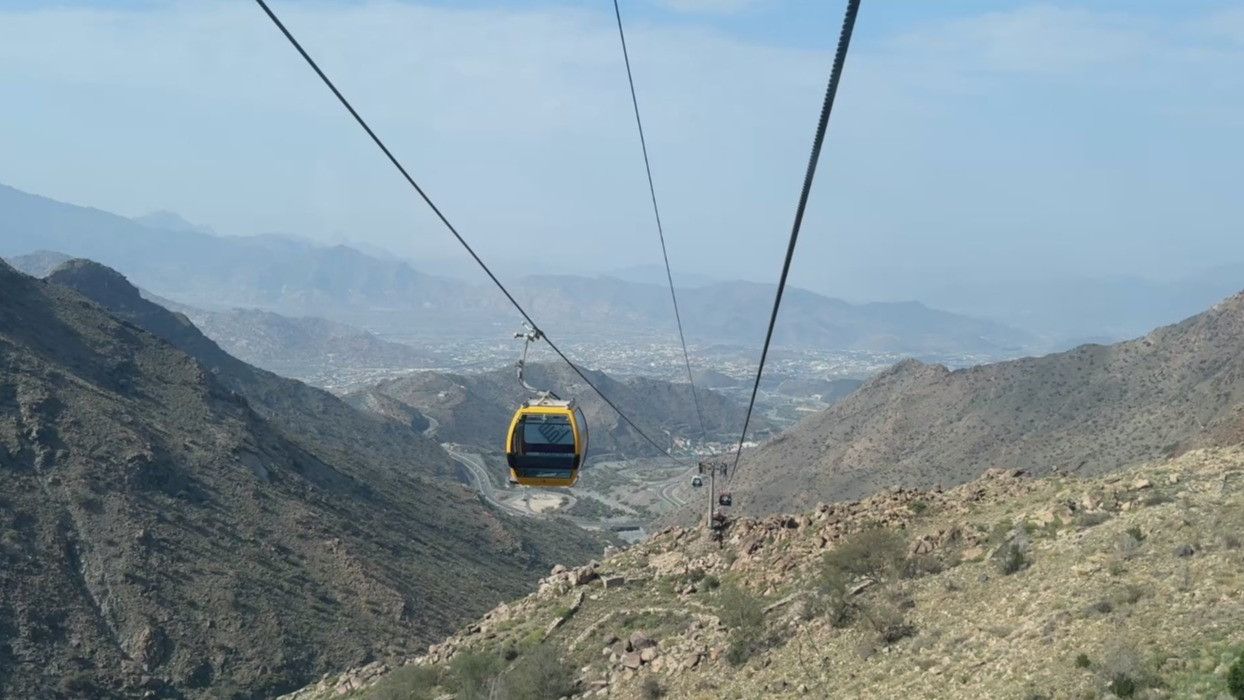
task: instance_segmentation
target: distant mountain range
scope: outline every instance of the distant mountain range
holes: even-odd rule
[[[820,502],[858,498],[890,486],[928,487],[963,483],[992,466],[1043,474],[1059,469],[1075,473],[1098,474],[1140,461],[1167,458],[1193,448],[1237,444],[1244,439],[1244,299],[1243,292],[1177,324],[1160,328],[1139,339],[1111,345],[1085,345],[1063,353],[954,370],[908,359],[875,376],[845,398],[745,455],[734,482],[741,510],[751,513],[796,510]]]
[[[43,250],[38,250],[28,254],[8,257],[6,261],[14,268],[28,275],[38,278],[44,278],[53,271],[56,267],[73,258],[70,256],[59,252]]]
[[[377,258],[346,246],[322,247],[294,238],[278,236],[244,237],[213,236],[169,213],[143,218],[142,223],[95,209],[72,206],[0,185],[0,255],[19,256],[38,250],[54,250],[72,256],[89,258],[123,271],[135,284],[159,296],[211,311],[251,307],[293,316],[318,316],[393,335],[445,338],[456,336],[508,336],[521,320],[496,289],[420,272],[400,260]],[[918,354],[952,352],[1012,355],[1033,344],[1036,338],[1007,326],[930,309],[918,303],[850,304],[798,289],[787,290],[776,339],[781,344],[824,349],[857,349]],[[621,337],[675,339],[668,289],[661,285],[617,279],[543,275],[510,281],[512,292],[554,338],[591,336],[607,343]],[[742,282],[721,282],[685,288],[680,296],[689,339],[693,344],[728,343],[758,346],[763,338],[774,290],[773,285]]]
[[[346,324],[315,317],[291,317],[254,309],[235,309],[227,311],[206,311],[155,297],[151,301],[184,314],[206,335],[222,346],[230,354],[248,363],[285,376],[309,382],[332,371],[402,371],[442,366],[444,359],[435,352],[381,339],[373,334]]]
[[[442,474],[449,457],[417,430],[359,412],[331,395],[250,367],[222,351],[184,318],[147,301],[120,274],[90,261],[70,260],[41,282],[0,262],[0,606],[0,697],[273,698],[329,673],[377,659],[403,658],[499,601],[523,593],[556,562],[583,561],[600,550],[599,539],[567,523],[502,516],[463,488],[426,475]]]
[[[381,339],[373,334],[346,324],[315,317],[289,317],[271,312],[252,309],[233,309],[226,311],[209,311],[172,301],[139,289],[141,296],[169,310],[185,315],[194,325],[231,355],[249,364],[292,378],[311,383],[345,372],[359,373],[361,377],[372,371],[401,371],[441,366],[444,359],[435,352]],[[58,265],[71,259],[68,255],[47,251],[38,251],[31,254],[9,258],[8,262],[20,271],[38,278],[47,277]]]

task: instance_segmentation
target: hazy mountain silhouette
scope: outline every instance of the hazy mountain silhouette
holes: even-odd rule
[[[72,258],[68,255],[53,251],[39,250],[32,253],[6,258],[7,262],[17,270],[33,277],[43,278],[59,265]]]
[[[0,185],[0,255],[18,255],[44,248],[98,261],[119,270],[139,286],[159,296],[204,309],[257,308],[294,316],[316,316],[360,326],[438,338],[509,334],[518,323],[515,311],[493,287],[422,273],[401,260],[382,260],[346,246],[322,247],[295,237],[277,235],[250,237],[213,236],[163,215],[144,222],[167,223],[177,230],[157,229],[107,212],[64,204]],[[916,303],[855,305],[794,288],[787,291],[776,341],[782,344],[829,349],[885,350],[914,353],[979,352],[1011,354],[1033,342],[1033,337],[999,324],[934,310]],[[667,286],[611,278],[536,275],[515,279],[510,285],[515,295],[542,324],[562,336],[586,336],[607,340],[633,335],[672,341],[676,338]],[[689,342],[700,344],[724,342],[758,346],[762,341],[775,286],[742,282],[723,282],[684,289],[680,296]]]

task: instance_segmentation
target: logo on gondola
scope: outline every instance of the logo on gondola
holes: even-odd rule
[[[562,444],[564,439],[570,432],[569,427],[561,427],[546,423],[539,426],[538,430],[548,443],[553,444]]]

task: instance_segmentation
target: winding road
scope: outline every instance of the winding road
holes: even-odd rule
[[[518,507],[497,498],[494,494],[494,488],[483,460],[478,456],[459,451],[458,446],[451,443],[441,443],[443,447],[452,459],[464,467],[467,471],[472,486],[485,501],[506,512],[526,517],[534,517],[540,514],[534,511]]]
[[[464,451],[464,447],[453,443],[440,443],[449,456],[466,470],[470,487],[474,490],[488,503],[504,512],[523,517],[540,517],[544,515],[526,506],[515,505],[514,501],[501,498],[497,492],[510,490],[495,487],[490,477],[487,465],[480,455]],[[679,508],[690,502],[682,498],[676,493],[677,489],[689,479],[690,470],[655,483],[658,497],[672,508]],[[593,521],[571,517],[580,526],[592,529],[601,527],[617,531],[624,530],[645,531],[649,524],[643,521]],[[604,494],[590,493],[591,497],[613,507],[629,510],[627,506]]]

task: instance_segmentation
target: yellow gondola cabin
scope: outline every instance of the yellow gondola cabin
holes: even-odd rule
[[[573,400],[540,398],[526,401],[516,412],[509,427],[506,443],[507,460],[510,470],[510,480],[523,486],[571,486],[576,482],[580,467],[587,454],[588,436],[587,422]]]

